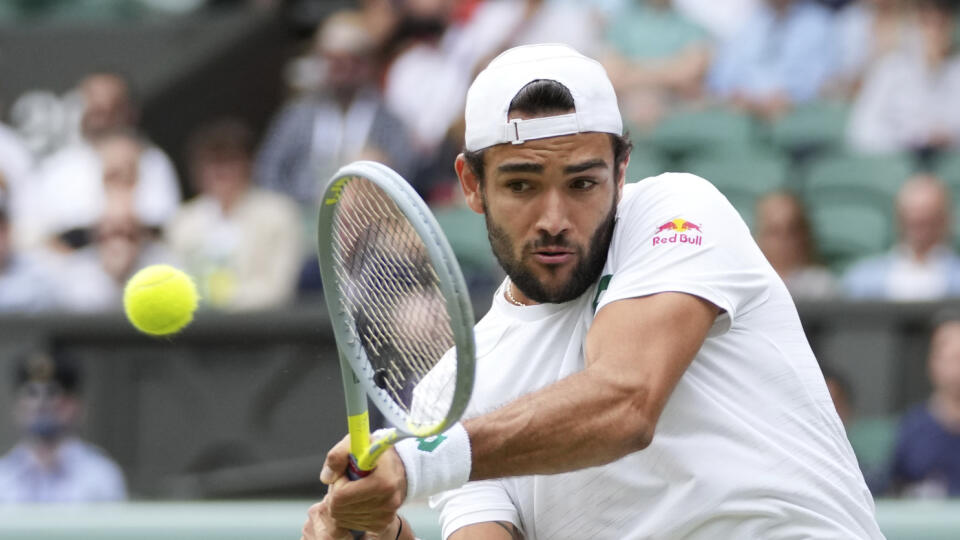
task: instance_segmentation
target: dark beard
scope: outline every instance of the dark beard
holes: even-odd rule
[[[569,280],[556,290],[548,290],[514,255],[515,251],[513,243],[505,231],[492,221],[486,205],[486,201],[482,199],[489,240],[494,254],[500,265],[513,283],[529,298],[539,303],[563,303],[577,298],[598,280],[605,264],[616,220],[617,201],[615,196],[612,206],[591,238],[588,247],[589,251],[585,256],[582,248],[569,245],[563,234],[554,236],[543,233],[524,253],[546,246],[574,249],[579,260]]]

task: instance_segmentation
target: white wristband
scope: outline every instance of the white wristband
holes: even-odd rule
[[[463,425],[458,423],[441,434],[422,439],[407,439],[398,443],[395,447],[405,467],[407,486],[406,500],[408,501],[460,487],[468,481],[471,469],[471,454],[469,437]]]

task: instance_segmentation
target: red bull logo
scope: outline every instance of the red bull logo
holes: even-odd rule
[[[681,244],[702,245],[702,229],[698,224],[679,218],[667,222],[657,227],[652,240],[652,245]],[[669,233],[665,236],[662,234]],[[696,234],[692,233],[696,230]]]

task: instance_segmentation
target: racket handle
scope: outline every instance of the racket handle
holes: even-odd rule
[[[351,453],[346,472],[348,479],[352,481],[368,476],[373,470],[365,471],[358,467],[355,457]],[[352,530],[351,533],[355,540],[360,540],[364,537],[365,533],[364,531],[358,531]]]

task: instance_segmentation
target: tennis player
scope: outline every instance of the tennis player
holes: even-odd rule
[[[670,173],[623,185],[631,145],[624,136],[615,93],[601,65],[563,45],[531,45],[505,51],[477,76],[467,94],[465,150],[454,164],[469,206],[486,217],[491,245],[507,275],[488,314],[476,325],[477,371],[473,396],[463,422],[436,439],[404,441],[383,457],[373,475],[352,483],[342,477],[349,454],[345,441],[330,451],[320,478],[332,488],[324,500],[311,508],[304,532],[305,539],[350,538],[347,529],[376,531],[376,537],[412,539],[417,533],[395,513],[402,501],[427,496],[440,514],[444,539],[778,539],[795,538],[882,539],[874,515],[874,506],[786,287],[764,258],[736,210],[708,181],[690,174]]]

